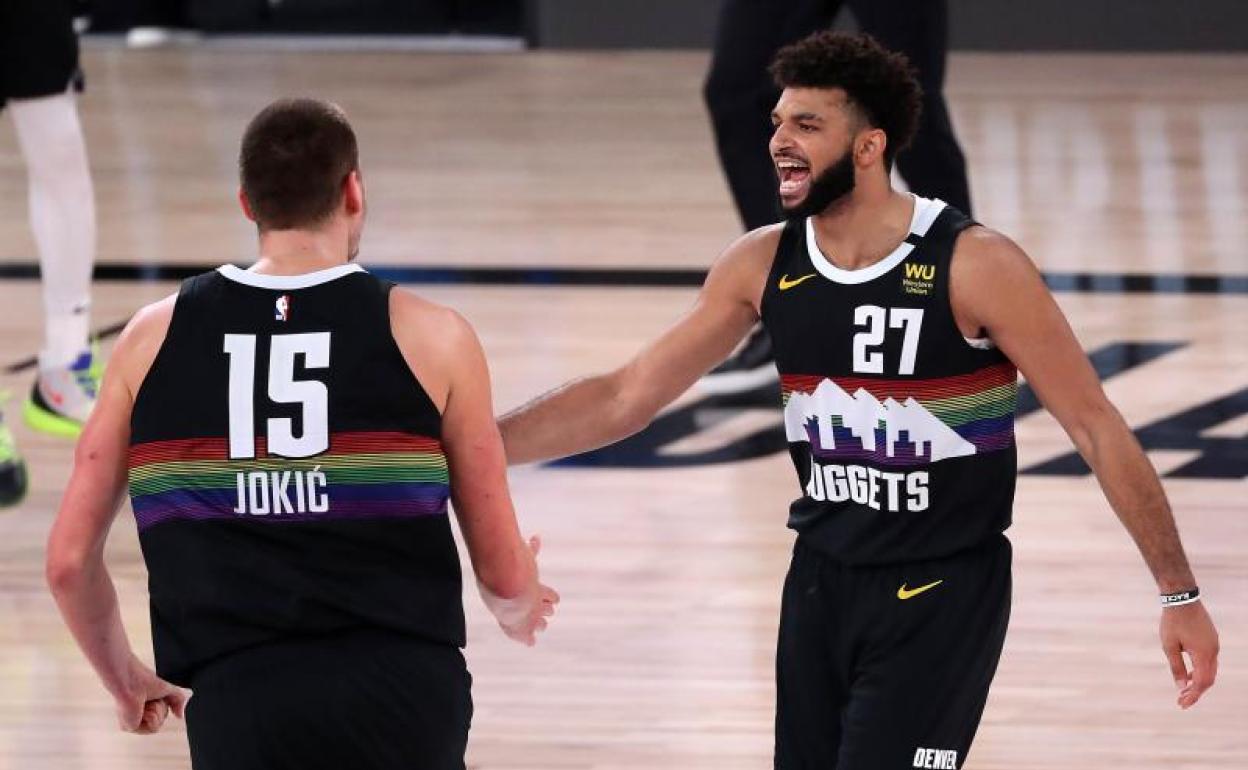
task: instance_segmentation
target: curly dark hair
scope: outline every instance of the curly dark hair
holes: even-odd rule
[[[910,143],[916,131],[921,110],[922,91],[911,65],[904,55],[887,50],[869,35],[824,31],[782,48],[768,69],[780,88],[796,88],[843,89],[852,103],[858,107],[868,124],[883,131],[888,139],[884,155],[886,165],[890,167],[897,153]]]

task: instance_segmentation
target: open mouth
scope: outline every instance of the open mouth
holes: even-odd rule
[[[803,193],[808,185],[811,174],[809,165],[801,161],[790,158],[778,158],[776,162],[777,174],[780,182],[779,189],[780,196],[789,197]]]

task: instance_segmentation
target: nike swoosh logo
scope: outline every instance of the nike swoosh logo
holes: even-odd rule
[[[943,580],[938,580],[926,585],[912,589],[908,589],[905,583],[898,589],[897,594],[898,599],[903,600],[907,600],[925,592],[943,583]]]
[[[816,273],[811,273],[806,275],[790,280],[786,274],[781,277],[778,286],[780,291],[785,291],[798,285],[807,280],[816,276]]]

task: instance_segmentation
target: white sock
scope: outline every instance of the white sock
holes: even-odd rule
[[[41,367],[62,366],[72,363],[89,344],[90,315],[90,285],[96,245],[96,224],[92,182],[73,93],[34,99],[11,100],[8,105],[14,118],[19,144],[28,169],[30,221],[40,259],[45,319],[45,347],[40,353]]]

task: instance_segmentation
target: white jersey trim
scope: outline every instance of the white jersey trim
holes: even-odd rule
[[[855,270],[849,270],[837,267],[819,249],[814,231],[812,217],[805,220],[805,233],[809,257],[814,268],[827,279],[843,284],[859,284],[867,282],[886,274],[908,257],[915,245],[904,241],[888,255],[874,264]],[[920,237],[925,236],[936,219],[947,205],[938,199],[929,199],[911,194],[914,201],[912,217],[909,232]]]
[[[234,265],[229,264],[218,267],[218,272],[226,278],[233,281],[258,288],[281,290],[292,290],[306,288],[328,282],[352,273],[365,271],[360,265],[351,263],[297,275],[279,275],[263,274],[241,269]]]

